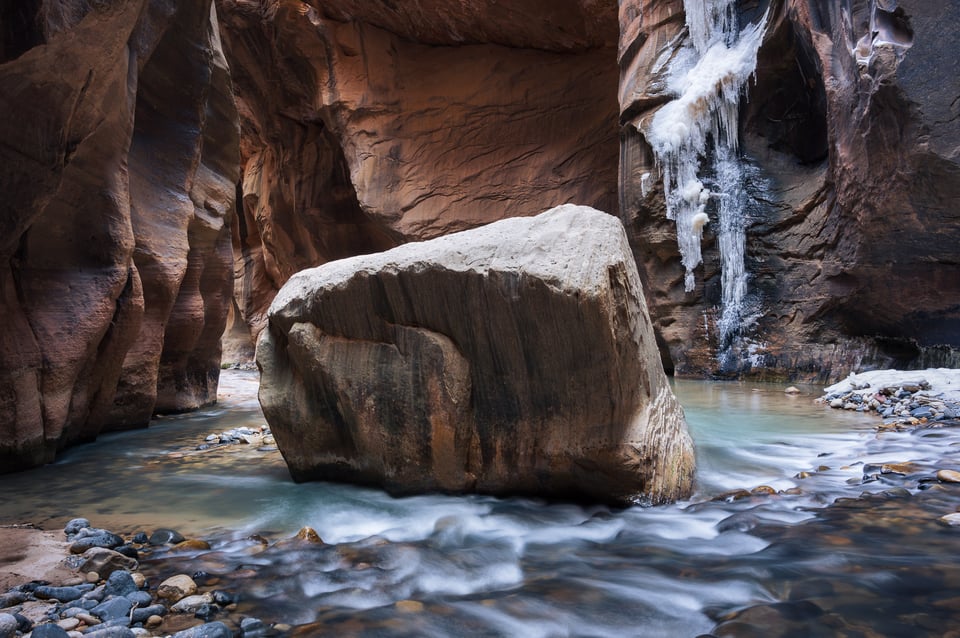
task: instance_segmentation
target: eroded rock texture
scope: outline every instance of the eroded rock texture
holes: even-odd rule
[[[268,326],[261,334],[256,355],[262,370],[260,401],[294,479],[336,479],[379,485],[398,493],[440,490],[451,492],[518,493],[584,498],[622,504],[636,501],[661,502],[689,495],[694,462],[692,442],[661,365],[635,265],[622,226],[616,218],[593,209],[567,205],[533,218],[518,218],[373,255],[345,259],[299,273],[284,286],[271,306]]]
[[[244,128],[242,211],[236,233],[238,309],[256,333],[262,328],[266,309],[278,289],[295,271],[339,258],[384,250],[403,242],[435,237],[507,217],[533,215],[553,205],[575,202],[613,211],[617,199],[616,54],[617,23],[615,3],[590,1],[450,2],[431,0],[397,3],[353,1],[218,0]]]
[[[34,0],[4,3],[0,32],[0,140],[0,313],[4,327],[0,334],[0,471],[10,471],[49,461],[62,446],[95,437],[102,429],[144,426],[155,410],[184,410],[215,400],[219,365],[219,341],[230,296],[232,260],[229,223],[237,177],[238,133],[231,86],[210,2],[139,0],[89,3]]]
[[[741,113],[741,149],[751,167],[747,236],[747,270],[756,319],[745,327],[738,345],[720,357],[716,323],[721,293],[716,225],[706,227],[703,243],[704,258],[695,292],[685,293],[672,223],[665,220],[662,191],[656,184],[644,195],[640,184],[643,173],[658,174],[650,149],[636,125],[672,97],[666,89],[662,63],[684,36],[684,3],[679,0],[621,1],[620,96],[622,135],[621,213],[632,241],[667,367],[686,374],[750,374],[824,379],[844,375],[853,367],[955,365],[960,338],[960,114],[957,57],[949,51],[960,23],[960,4],[912,1],[786,0],[769,3],[769,21],[749,97]],[[741,23],[759,19],[767,3],[739,3]]]

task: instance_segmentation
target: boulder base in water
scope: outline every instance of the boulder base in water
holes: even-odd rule
[[[282,289],[270,308],[268,329],[261,334],[256,356],[262,371],[260,400],[280,448],[296,480],[331,479],[378,485],[397,493],[432,491],[530,494],[620,503],[669,501],[689,494],[694,463],[693,449],[681,410],[665,379],[629,245],[619,220],[593,209],[566,204],[533,218],[509,219],[480,228],[376,254],[337,261],[296,274]]]

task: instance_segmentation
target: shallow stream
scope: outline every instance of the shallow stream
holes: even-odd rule
[[[877,434],[873,417],[826,409],[813,401],[817,391],[788,397],[781,386],[680,381],[675,385],[698,449],[698,487],[694,498],[678,505],[620,510],[519,499],[431,496],[396,499],[376,490],[333,484],[293,484],[277,451],[240,445],[197,451],[207,434],[265,423],[255,398],[257,373],[230,371],[223,375],[220,405],[198,413],[159,418],[148,430],[104,435],[97,442],[68,450],[54,465],[0,478],[0,524],[29,522],[55,530],[71,517],[85,516],[95,525],[125,533],[169,527],[210,542],[213,549],[148,558],[144,570],[158,577],[177,572],[202,572],[207,583],[240,594],[239,614],[292,625],[293,636],[699,636],[934,636],[960,635],[960,531],[937,521],[960,507],[960,485],[939,484],[933,476],[938,469],[960,469],[960,427]],[[291,540],[304,525],[316,529],[324,544]]]

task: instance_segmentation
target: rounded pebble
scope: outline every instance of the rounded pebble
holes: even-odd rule
[[[67,631],[70,631],[77,628],[80,624],[79,619],[75,618],[66,618],[59,621],[57,623],[60,627]]]
[[[68,638],[67,631],[55,624],[43,624],[35,627],[31,633],[31,638]]]
[[[162,582],[157,589],[157,593],[158,597],[175,603],[185,597],[190,596],[196,593],[198,588],[194,580],[185,574],[180,574],[171,577]]]
[[[163,528],[155,530],[149,538],[149,544],[153,546],[179,543],[185,540],[181,534],[174,530]]]
[[[4,613],[0,613],[0,638],[13,638],[18,630],[18,621],[12,614]]]
[[[942,482],[951,483],[960,483],[960,472],[952,470],[939,470],[936,475],[938,480]]]
[[[424,607],[422,602],[411,600],[402,600],[395,603],[396,608],[400,611],[407,613],[417,613],[423,611]]]
[[[76,534],[82,530],[90,527],[90,521],[85,518],[73,518],[64,526],[64,532],[68,537]]]
[[[955,527],[960,526],[960,512],[955,512],[943,516],[938,519],[940,523],[950,527]]]

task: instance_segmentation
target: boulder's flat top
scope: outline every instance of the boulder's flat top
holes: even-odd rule
[[[629,253],[608,245],[611,237],[624,236],[619,218],[586,206],[566,204],[534,217],[509,218],[474,229],[421,242],[412,242],[384,252],[342,259],[299,272],[282,288],[271,306],[271,314],[296,300],[311,297],[311,291],[339,286],[359,274],[368,274],[410,267],[419,263],[434,266],[440,264],[448,271],[463,272],[521,271],[556,285],[563,290],[593,291],[607,282],[606,268],[613,258]],[[469,236],[469,250],[463,250]],[[564,255],[562,260],[551,255]]]

